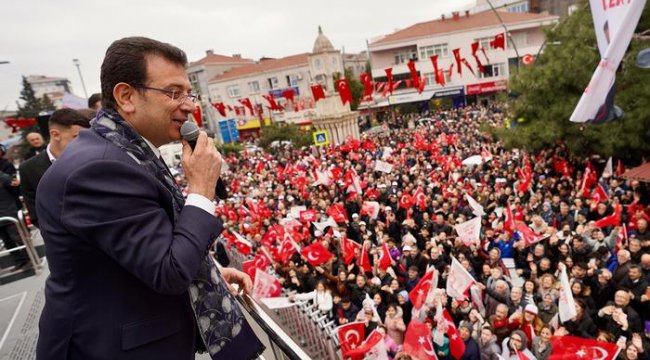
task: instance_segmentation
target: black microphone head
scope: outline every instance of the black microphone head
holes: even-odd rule
[[[200,131],[200,130],[196,123],[189,121],[185,121],[181,127],[180,131],[181,135],[185,140],[189,142],[194,141],[198,138]]]

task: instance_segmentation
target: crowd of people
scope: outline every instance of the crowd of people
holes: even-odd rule
[[[621,359],[646,359],[650,350],[649,329],[650,309],[648,275],[650,271],[650,210],[647,184],[620,179],[620,171],[603,174],[606,159],[572,157],[563,145],[533,153],[505,148],[480,126],[503,127],[503,115],[497,108],[469,108],[431,113],[432,121],[408,127],[406,121],[394,129],[329,147],[295,149],[289,145],[270,153],[244,153],[225,158],[233,171],[226,177],[231,197],[216,207],[226,227],[226,236],[236,233],[251,241],[253,251],[241,249],[252,258],[267,257],[291,300],[310,300],[339,325],[359,321],[364,322],[367,335],[377,328],[383,335],[391,358],[408,358],[402,350],[406,329],[415,318],[431,327],[438,359],[515,359],[522,354],[531,359],[546,360],[553,351],[551,338],[568,335],[618,344]],[[450,297],[445,291],[453,257],[474,277],[479,296]],[[459,238],[454,226],[475,217],[467,194],[484,207],[479,242],[468,243]],[[415,312],[408,294],[431,269],[436,269],[440,279],[421,310]],[[563,322],[557,318],[562,269],[567,272],[575,305],[575,317]],[[449,313],[465,344],[464,354],[457,354],[447,334],[436,334],[441,309]],[[299,251],[318,241],[334,256],[316,266]],[[525,223],[542,240],[530,243],[507,222]],[[390,255],[390,266],[379,266],[385,243]],[[480,154],[482,160],[477,165],[465,166],[461,160]],[[392,165],[392,169],[376,171],[377,160]],[[347,242],[357,243],[350,257]],[[601,188],[606,196],[594,196]],[[288,237],[293,246],[284,246]]]

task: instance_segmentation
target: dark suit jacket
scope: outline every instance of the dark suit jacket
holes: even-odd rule
[[[175,360],[194,359],[196,321],[191,307],[187,290],[197,271],[211,241],[222,229],[221,221],[197,207],[184,206],[175,224],[172,220],[173,210],[171,193],[155,178],[122,150],[89,130],[84,130],[66,149],[65,153],[50,168],[43,177],[37,191],[37,208],[42,233],[47,244],[46,252],[51,272],[45,287],[46,303],[41,317],[37,359],[171,359]]]
[[[30,219],[33,224],[38,227],[38,220],[35,208],[36,201],[35,200],[37,187],[43,175],[50,166],[52,165],[46,150],[27,160],[20,165],[19,170],[21,182],[20,189],[26,206],[29,212]]]

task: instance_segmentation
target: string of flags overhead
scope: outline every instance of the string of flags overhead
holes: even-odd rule
[[[374,82],[370,73],[364,73],[360,75],[360,81],[364,88],[362,100],[372,101],[374,94],[381,94],[381,97],[386,97],[403,84],[407,88],[415,88],[419,94],[423,92],[426,82],[426,76],[419,76],[414,59],[409,61],[407,65],[411,79],[394,80],[392,67],[384,69],[386,76],[386,81]],[[308,108],[313,108],[314,104],[325,97],[325,92],[321,84],[312,84],[310,87],[312,96],[307,99],[303,97],[296,99],[294,90],[290,88],[283,91],[282,96],[286,101],[282,104],[278,103],[273,95],[261,95],[267,102],[266,108],[271,111],[285,111],[290,104],[295,112]],[[453,58],[447,69],[441,68],[438,54],[430,57],[433,69],[433,81],[444,87],[452,77],[455,68],[458,76],[463,77],[463,67],[475,76],[477,73],[470,63],[461,53],[461,48],[452,49]],[[212,102],[213,107],[224,117],[228,117],[228,113],[233,113],[237,116],[245,116],[247,108],[251,116],[258,116],[261,120],[264,109],[264,104],[253,104],[249,98],[237,99],[239,105],[232,105],[221,102]],[[471,44],[471,55],[476,63],[476,68],[479,73],[485,74],[486,70],[485,65],[490,64],[486,49],[477,40]],[[343,78],[335,81],[335,86],[341,100],[342,106],[352,102],[352,93],[347,79]],[[496,34],[489,44],[490,48],[506,50],[505,33]]]

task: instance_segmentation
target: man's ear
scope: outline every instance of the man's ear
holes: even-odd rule
[[[52,127],[50,127],[49,130],[50,139],[53,140],[57,140],[57,142],[60,138],[60,134],[61,134],[59,129]]]
[[[125,83],[119,83],[114,86],[113,91],[113,96],[116,102],[117,108],[118,109],[126,113],[131,113],[135,111],[135,106],[133,102],[136,90],[136,89],[129,85]]]

